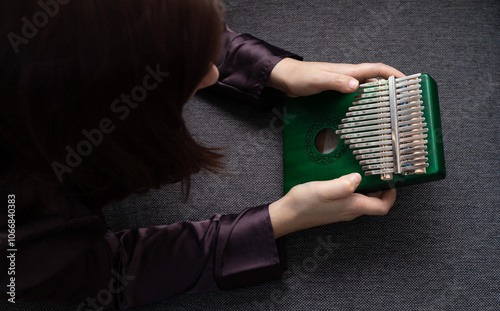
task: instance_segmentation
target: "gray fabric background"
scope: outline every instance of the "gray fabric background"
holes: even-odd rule
[[[499,1],[335,1],[277,0],[243,1],[226,1],[228,25],[236,31],[248,33],[303,56],[308,61],[343,62],[349,63],[380,62],[392,65],[407,74],[427,72],[438,82],[442,117],[443,135],[448,176],[445,180],[399,189],[397,203],[386,217],[362,217],[352,222],[336,224],[292,234],[288,239],[288,271],[283,280],[238,290],[191,295],[183,294],[137,310],[498,310],[500,303],[500,252],[499,121],[498,95],[499,81]],[[270,126],[276,114],[210,94],[195,97],[186,107],[185,115],[193,135],[206,145],[226,147],[228,168],[225,175],[200,174],[194,177],[191,195],[187,203],[182,203],[179,185],[170,185],[141,197],[133,196],[104,210],[110,227],[114,230],[164,224],[185,220],[201,220],[218,213],[237,213],[246,207],[273,201],[282,196],[282,148],[281,133]],[[0,307],[12,310],[75,310],[75,304],[18,303],[14,306],[2,301]],[[317,260],[313,254],[321,239],[333,242],[333,251],[325,260]]]

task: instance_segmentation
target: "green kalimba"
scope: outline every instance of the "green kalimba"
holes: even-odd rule
[[[287,115],[291,116],[284,128],[284,190],[286,194],[294,185],[311,181],[329,180],[354,172],[360,173],[363,177],[357,192],[367,192],[438,180],[445,177],[445,168],[437,84],[428,74],[418,74],[400,78],[391,77],[388,79],[362,84],[356,92],[348,94],[330,91],[312,96],[288,99],[285,105]]]

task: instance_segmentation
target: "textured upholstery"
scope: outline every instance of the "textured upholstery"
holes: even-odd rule
[[[335,224],[292,234],[288,238],[288,271],[283,280],[239,290],[176,296],[158,303],[133,310],[497,310],[500,303],[500,215],[499,158],[500,118],[498,100],[500,2],[494,0],[472,1],[390,1],[264,0],[258,1],[226,0],[227,23],[235,31],[248,33],[302,56],[309,61],[358,63],[363,62],[382,62],[393,66],[408,74],[427,72],[438,82],[442,119],[442,130],[448,174],[446,180],[399,189],[397,203],[386,217],[365,216],[351,222]],[[201,220],[218,213],[236,213],[247,207],[274,201],[282,195],[282,149],[281,132],[274,126],[279,118],[275,112],[254,107],[209,93],[202,93],[189,102],[185,110],[186,119],[195,138],[206,145],[224,147],[227,163],[226,173],[222,175],[203,173],[194,177],[189,200],[184,204],[178,184],[151,191],[146,196],[133,196],[104,210],[109,226],[114,230],[164,224],[185,220]],[[12,310],[74,310],[76,306],[71,304],[33,303],[19,302],[14,305],[1,301],[0,308]]]

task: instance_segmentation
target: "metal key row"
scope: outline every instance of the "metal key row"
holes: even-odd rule
[[[420,73],[402,78],[396,78],[392,76],[385,80],[361,84],[352,106],[336,132],[352,148],[355,155],[366,175],[381,175],[382,180],[393,180],[393,174],[420,174],[425,173],[425,169],[428,165],[426,140],[428,131],[423,114],[423,108]]]

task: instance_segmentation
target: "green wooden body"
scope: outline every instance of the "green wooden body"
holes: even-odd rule
[[[363,178],[357,190],[359,192],[366,192],[439,180],[445,177],[445,168],[437,84],[428,74],[422,74],[421,79],[422,98],[428,131],[427,146],[429,168],[426,169],[426,174],[416,175],[402,175],[394,174],[394,179],[388,182],[382,181],[379,175],[365,176],[358,161],[352,153],[351,149],[340,138],[336,149],[328,154],[321,154],[315,149],[314,141],[318,132],[325,128],[332,128],[336,130],[354,100],[356,93],[344,94],[333,91],[324,92],[313,96],[287,99],[284,112],[287,116],[283,134],[284,188],[285,194],[295,185],[311,181],[330,180],[350,173],[357,172],[361,174]]]

